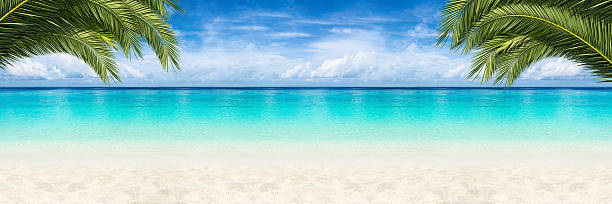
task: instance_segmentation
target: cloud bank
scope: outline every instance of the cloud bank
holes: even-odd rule
[[[123,85],[163,86],[170,85],[201,86],[217,85],[238,86],[245,85],[282,86],[286,85],[309,86],[381,85],[386,86],[434,86],[443,85],[479,86],[479,82],[471,82],[465,79],[470,66],[470,56],[461,56],[434,45],[436,37],[435,20],[437,13],[422,9],[405,11],[401,15],[412,16],[409,20],[380,15],[345,12],[338,12],[320,17],[305,17],[285,12],[256,10],[243,12],[239,15],[217,16],[203,20],[199,29],[191,30],[177,30],[182,46],[182,70],[166,72],[160,67],[156,57],[151,53],[146,53],[143,59],[130,61],[120,57],[118,61]],[[22,81],[60,81],[77,85],[103,85],[92,70],[74,57],[59,54],[25,59],[4,70],[0,70],[0,77],[5,85]],[[593,80],[586,71],[574,63],[563,59],[550,59],[536,64],[522,75],[520,80],[527,81],[526,85],[536,84],[540,81],[583,81],[590,84]]]

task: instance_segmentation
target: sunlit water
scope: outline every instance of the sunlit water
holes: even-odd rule
[[[2,88],[0,92],[0,140],[7,141],[223,141],[468,141],[612,141],[612,89],[604,88],[523,88],[501,89],[440,88],[377,89],[363,88],[247,88],[239,89],[202,89],[180,88],[144,89],[64,88],[44,89],[32,88],[22,89]]]

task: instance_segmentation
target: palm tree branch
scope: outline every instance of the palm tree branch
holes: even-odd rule
[[[594,75],[603,76],[606,82],[612,82],[612,46],[610,42],[612,30],[612,0],[458,0],[449,0],[441,13],[442,17],[438,29],[439,36],[437,46],[450,40],[450,48],[452,52],[463,46],[461,54],[468,54],[471,50],[476,49],[472,62],[472,69],[468,77],[474,79],[482,77],[484,83],[496,77],[495,83],[499,84],[505,81],[507,86],[511,84],[530,66],[540,60],[552,57],[563,57],[577,63],[587,69],[593,70]]]
[[[522,50],[521,50],[514,58],[508,59],[513,61],[508,63],[516,64],[519,61],[520,57],[525,56],[525,54],[538,46],[544,45],[543,44],[543,42],[536,42]],[[518,78],[524,69],[518,70],[511,69],[509,74],[508,76],[507,83],[505,84],[510,85],[514,80],[514,79]],[[498,79],[497,81],[502,81]]]
[[[484,23],[483,25],[503,18],[518,17],[528,18],[538,20],[552,25],[564,31],[578,39],[582,42],[587,45],[595,51],[605,59],[611,64],[612,64],[612,60],[611,60],[600,51],[584,39],[573,32],[562,26],[551,21],[535,16],[526,15],[522,14],[513,14],[511,15],[507,15],[498,17],[490,20]]]
[[[108,67],[99,67],[95,66],[95,63],[86,59],[82,57],[78,57],[80,58],[92,67],[105,83],[109,83],[108,74],[112,75],[111,76],[111,79],[113,79],[113,81],[117,81],[119,82],[121,81],[117,73],[116,67],[112,66]],[[64,34],[50,34],[53,36],[58,36],[73,40],[74,41],[80,44],[87,49],[96,56],[104,56],[105,54],[99,52],[93,47],[88,43],[76,37]],[[75,51],[70,51],[66,53],[68,53],[73,55],[78,56]],[[99,57],[97,57],[96,61],[100,61]],[[113,57],[111,56],[109,55],[109,57]],[[111,65],[113,64],[112,62]]]
[[[28,1],[30,0],[25,0],[12,9],[10,11],[0,18],[0,23],[3,20],[9,15],[17,9],[23,5]]]
[[[148,41],[150,46],[155,50],[158,57],[161,63],[163,68],[168,72],[168,57],[172,61],[173,67],[180,70],[180,67],[178,61],[178,53],[174,52],[174,48],[177,44],[176,40],[175,40],[171,30],[167,29],[167,25],[163,24],[162,25],[163,21],[156,19],[143,18],[147,15],[133,15],[138,19],[139,19],[141,24],[142,22],[149,31],[149,35],[143,33],[143,37]],[[155,23],[151,22],[151,20],[155,20]],[[166,31],[161,33],[161,30]],[[156,40],[159,43],[155,43]],[[156,39],[153,38],[160,38]]]
[[[116,49],[120,48],[125,56],[130,60],[132,51],[133,51],[136,57],[142,58],[141,47],[140,42],[132,37],[133,33],[132,25],[126,19],[131,15],[125,12],[127,10],[124,5],[112,7],[106,1],[94,0],[83,0],[82,4],[77,4],[75,8],[84,9],[84,14],[77,13],[78,15],[82,15],[89,19],[93,18],[101,23],[91,25],[85,24],[87,26],[92,26],[92,27],[104,25],[106,27],[98,28],[91,28],[94,29],[100,29],[108,31],[111,31],[116,40],[120,45],[119,47],[112,45]],[[101,18],[99,11],[103,11],[112,18]],[[96,6],[95,8],[84,6],[86,3],[90,3]],[[73,21],[79,21],[77,18]],[[93,14],[97,13],[97,15]]]
[[[473,2],[475,0],[468,0],[460,1],[456,0],[453,2],[458,3],[464,4],[457,7],[453,4],[448,4],[444,11],[443,10],[444,15],[448,16],[453,18],[444,19],[440,24],[441,26],[439,30],[442,33],[436,43],[436,45],[445,44],[448,34],[452,32],[452,36],[451,47],[455,47],[458,43],[459,35],[463,32],[458,28],[462,28],[459,24],[466,22],[461,20],[466,17],[465,15],[468,8]],[[452,7],[452,5],[456,7]]]
[[[161,62],[163,68],[167,71],[169,66],[179,69],[180,50],[178,46],[178,40],[168,22],[172,11],[180,11],[180,7],[176,4],[179,0],[0,0],[0,68],[5,68],[13,62],[24,58],[55,53],[66,53],[81,59],[98,74],[105,84],[111,80],[120,82],[115,61],[115,51],[122,52],[129,58],[133,52],[138,57],[142,57],[141,49],[144,42],[148,43]]]

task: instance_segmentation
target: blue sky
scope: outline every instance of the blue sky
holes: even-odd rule
[[[212,1],[182,0],[180,4],[185,12],[173,16],[172,24],[180,39],[183,57],[181,71],[167,73],[162,70],[152,53],[147,53],[143,60],[129,61],[122,56],[118,58],[123,83],[112,86],[481,86],[480,82],[465,80],[465,74],[469,67],[470,56],[463,56],[435,46],[436,34],[435,30],[444,1],[400,1],[396,0],[360,1],[309,0],[305,1]],[[0,86],[104,86],[89,68],[75,58],[64,55],[51,55],[22,60],[6,70],[0,70]],[[516,86],[609,86],[608,84],[592,83],[597,80],[590,76],[589,72],[564,59],[549,59],[535,65],[524,74]]]

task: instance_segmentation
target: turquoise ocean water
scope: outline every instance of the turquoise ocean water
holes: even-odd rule
[[[597,141],[612,141],[612,88],[372,88],[0,88],[0,141],[374,141]]]

